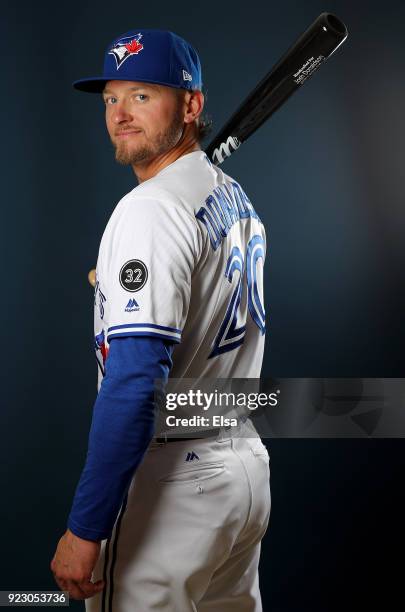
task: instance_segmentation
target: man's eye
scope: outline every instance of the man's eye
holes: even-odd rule
[[[140,100],[143,101],[144,101],[149,97],[145,94],[138,94],[134,97],[142,99]]]
[[[111,96],[110,97],[106,97],[105,100],[105,104],[115,104],[115,103],[117,99],[115,97]]]

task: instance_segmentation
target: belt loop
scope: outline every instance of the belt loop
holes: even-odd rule
[[[230,439],[231,437],[232,439],[232,430],[231,426],[227,426],[225,427],[223,426],[219,428],[219,431],[217,437],[217,441],[225,440],[225,441]]]
[[[157,436],[153,438],[156,443],[161,445],[163,444],[167,444],[168,442],[168,440],[167,433],[164,433],[159,436]]]

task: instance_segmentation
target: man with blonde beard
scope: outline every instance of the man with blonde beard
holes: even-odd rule
[[[243,421],[235,428],[197,427],[189,437],[170,437],[167,431],[155,430],[155,380],[216,378],[260,378],[264,345],[263,268],[266,247],[264,226],[240,184],[213,165],[199,145],[206,126],[201,119],[204,104],[200,61],[194,48],[174,33],[160,30],[133,30],[117,38],[106,50],[103,75],[74,82],[76,89],[102,94],[106,109],[106,123],[118,163],[131,165],[139,184],[119,201],[108,222],[100,244],[96,272],[94,323],[96,357],[98,361],[98,393],[93,412],[86,462],[77,487],[65,534],[60,540],[50,566],[57,582],[74,599],[85,599],[87,612],[153,612],[258,612],[262,609],[258,580],[260,546],[270,515],[269,456],[257,433]]]

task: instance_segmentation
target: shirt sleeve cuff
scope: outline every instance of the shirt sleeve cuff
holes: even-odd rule
[[[112,534],[88,528],[82,528],[69,518],[67,524],[68,529],[75,535],[80,538],[97,542],[108,538]]]
[[[136,323],[130,324],[115,325],[108,328],[107,335],[107,341],[110,342],[110,339],[114,337],[135,336],[142,336],[157,337],[179,343],[181,342],[181,330],[173,327],[165,326],[149,323]]]

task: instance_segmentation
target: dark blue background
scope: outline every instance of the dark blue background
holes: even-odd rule
[[[2,291],[0,303],[2,327],[1,504],[2,543],[0,588],[55,588],[49,566],[58,538],[63,534],[72,496],[84,461],[96,387],[96,366],[93,353],[93,293],[87,281],[87,271],[95,265],[99,242],[106,223],[118,200],[137,183],[130,169],[116,165],[105,128],[101,98],[73,91],[70,82],[100,72],[105,46],[118,34],[136,27],[168,28],[187,38],[200,52],[208,108],[218,129],[258,81],[322,11],[332,11],[347,23],[350,38],[323,67],[223,167],[242,184],[266,225],[268,240],[265,289],[268,330],[263,375],[294,377],[403,377],[404,314],[405,308],[403,165],[405,160],[404,3],[399,0],[382,3],[342,1],[224,2],[129,3],[82,1],[32,3],[24,0],[2,6],[2,190]],[[363,609],[380,597],[386,609],[396,586],[388,548],[395,543],[400,523],[399,489],[403,480],[404,457],[402,440],[273,440],[268,442],[271,454],[273,507],[270,528],[263,542],[261,576],[265,612],[289,612]],[[84,604],[73,602],[72,608],[80,610]]]

